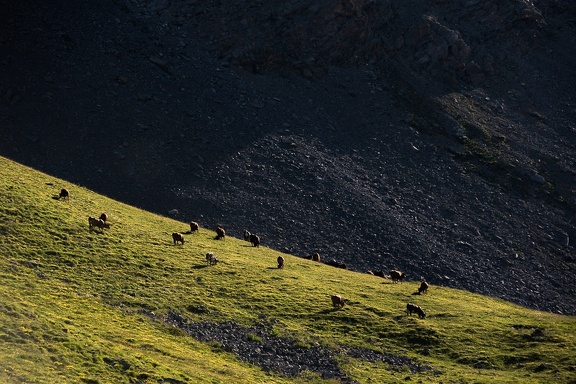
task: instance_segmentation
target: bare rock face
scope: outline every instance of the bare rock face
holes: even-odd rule
[[[573,286],[576,270],[573,245],[576,211],[576,118],[575,79],[576,7],[570,0],[448,0],[418,1],[322,0],[172,1],[118,0],[81,6],[66,0],[53,7],[38,7],[31,1],[0,1],[0,73],[0,154],[47,172],[80,183],[119,200],[163,214],[174,212],[181,220],[197,219],[202,227],[225,226],[230,236],[241,237],[245,228],[258,233],[264,245],[305,257],[315,252],[355,271],[400,269],[409,277],[483,293],[535,308],[575,315],[576,297]]]

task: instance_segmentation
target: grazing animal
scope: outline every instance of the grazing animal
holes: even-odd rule
[[[279,270],[280,269],[284,268],[285,259],[281,256],[278,256],[277,260],[278,266]]]
[[[219,225],[216,229],[216,239],[219,240],[224,239],[226,234],[224,228],[220,226]]]
[[[424,279],[421,283],[420,287],[418,289],[418,293],[421,294],[427,294],[428,292],[429,285]]]
[[[259,247],[260,243],[260,239],[258,235],[254,234],[250,234],[249,239],[249,240],[252,244],[255,247]]]
[[[101,220],[105,222],[108,220],[108,215],[106,213],[102,213],[99,218]]]
[[[328,265],[338,268],[346,269],[347,267],[345,263],[341,263],[336,261],[335,259],[332,259],[325,263]]]
[[[401,282],[405,277],[405,273],[397,270],[391,270],[390,272],[390,276],[392,280],[394,283]]]
[[[339,295],[332,295],[331,298],[332,302],[334,307],[337,307],[342,308],[345,304],[345,299],[344,299]]]
[[[191,221],[190,224],[190,232],[193,233],[199,230],[199,224],[197,222]]]
[[[413,312],[414,313],[418,314],[419,318],[423,318],[422,319],[426,317],[426,315],[424,311],[420,306],[410,303],[408,303],[406,309],[407,314],[411,316]]]
[[[181,242],[182,246],[185,242],[184,236],[181,233],[175,232],[171,234],[175,245],[178,243],[176,242]]]
[[[375,274],[373,275],[384,278],[385,276],[383,271],[377,271],[372,273]]]
[[[206,255],[206,260],[209,265],[214,265],[218,263],[218,260],[212,252],[208,252]]]
[[[90,231],[94,226],[101,229],[102,232],[104,228],[110,228],[110,225],[104,221],[103,220],[92,217],[89,217],[88,219]]]
[[[69,198],[70,194],[68,190],[64,188],[62,188],[58,197],[58,199],[62,199],[69,200]]]
[[[252,234],[247,230],[245,230],[244,233],[244,240],[246,241],[250,241],[250,237]]]
[[[319,262],[321,261],[320,256],[321,255],[317,252],[313,254],[311,258],[313,262],[314,261]]]

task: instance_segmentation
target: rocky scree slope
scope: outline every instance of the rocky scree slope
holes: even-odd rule
[[[410,278],[475,291],[547,311],[576,314],[574,238],[576,194],[574,70],[576,7],[569,1],[436,0],[432,2],[347,0],[289,1],[220,1],[118,0],[102,3],[61,1],[49,5],[27,0],[16,3],[0,0],[0,28],[0,154],[123,201],[163,214],[173,211],[179,220],[195,220],[205,227],[225,226],[230,235],[240,237],[245,228],[260,235],[264,245],[305,257],[318,251],[324,260],[335,259],[356,271],[402,269]]]

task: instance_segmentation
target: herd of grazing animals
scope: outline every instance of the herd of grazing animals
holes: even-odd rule
[[[100,228],[102,232],[104,228],[110,229],[110,224],[107,223],[108,217],[107,213],[102,213],[99,218],[89,217],[88,219],[90,231],[93,228]],[[406,310],[407,315],[411,315],[415,313],[422,319],[426,318],[426,313],[421,307],[412,303],[407,303]],[[260,243],[260,237],[246,230],[244,232],[244,240],[249,242],[255,247],[259,247]],[[404,272],[396,270],[390,270],[390,278],[393,283],[401,282],[407,276]],[[346,300],[339,295],[331,295],[331,300],[334,308],[343,308]],[[423,278],[416,294],[428,294],[429,284]],[[179,241],[183,246],[185,242],[183,233],[173,232],[172,237],[175,246]],[[206,253],[206,261],[210,266],[218,264],[218,260],[212,252]],[[226,233],[223,227],[217,225],[216,232],[216,240],[225,239]],[[67,189],[62,188],[56,200],[62,199],[69,201],[70,194]],[[333,259],[325,264],[335,267],[346,269],[346,265]],[[190,221],[190,233],[194,233],[198,231],[200,227],[196,221]],[[278,256],[277,261],[278,269],[283,269],[285,264],[285,260],[282,256]],[[313,261],[320,262],[320,254],[317,252],[310,257]],[[373,272],[368,270],[368,273],[376,276],[385,277],[382,271]]]

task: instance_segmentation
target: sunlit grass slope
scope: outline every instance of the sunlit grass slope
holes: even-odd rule
[[[305,346],[319,343],[338,350],[353,347],[408,357],[435,369],[423,373],[395,370],[384,364],[343,357],[339,360],[343,370],[358,383],[422,382],[427,383],[566,383],[576,380],[576,318],[525,309],[510,303],[462,291],[432,286],[428,295],[414,296],[418,282],[396,284],[375,276],[342,270],[288,255],[284,269],[276,269],[277,252],[262,246],[256,249],[243,240],[230,237],[217,242],[212,228],[185,235],[185,245],[173,245],[171,232],[188,232],[188,224],[140,210],[0,157],[0,383],[154,383],[169,382],[212,383],[256,383],[325,382],[315,374],[293,379],[263,372],[211,343],[201,343],[160,321],[172,309],[192,321],[233,321],[250,327],[261,318],[275,319],[273,332]],[[89,230],[87,218],[107,211],[111,229]],[[404,314],[407,301],[421,305],[429,316],[424,320]],[[350,300],[343,309],[333,309],[329,296],[337,293]],[[210,251],[221,261],[215,266],[206,266],[204,255]],[[63,186],[71,192],[69,201],[55,199]]]

